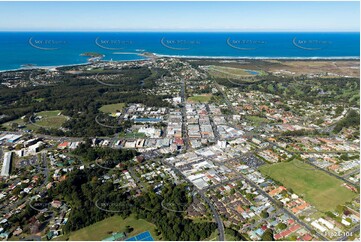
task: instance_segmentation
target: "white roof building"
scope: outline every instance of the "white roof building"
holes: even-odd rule
[[[11,159],[12,155],[12,152],[5,152],[4,154],[4,158],[2,166],[1,175],[2,176],[9,176],[10,168]]]

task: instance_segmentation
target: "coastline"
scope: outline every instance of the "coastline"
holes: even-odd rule
[[[115,60],[117,61],[112,60],[114,62],[135,62],[140,61],[149,60],[152,56],[156,58],[177,58],[182,59],[205,60],[273,60],[292,61],[296,60],[313,61],[342,61],[342,60],[346,61],[350,61],[354,60],[355,61],[360,60],[360,56],[344,56],[340,57],[336,56],[332,57],[321,57],[317,56],[313,57],[264,57],[258,56],[260,57],[242,56],[203,56],[181,55],[170,55],[154,53],[147,52],[151,55],[146,55],[143,53],[139,53],[125,52],[127,53],[120,52],[116,52],[112,54],[120,54],[118,55],[127,54],[132,54],[144,57],[144,59],[128,60]],[[86,63],[71,64],[51,66],[36,66],[29,68],[22,68],[14,69],[0,70],[0,73],[10,72],[25,71],[40,69],[53,69],[65,67],[73,67],[86,65],[93,64],[90,62],[84,62]],[[111,60],[101,60],[101,62],[110,62]]]
[[[250,60],[254,59],[261,60],[263,59],[268,60],[360,60],[360,56],[339,56],[323,57],[319,56],[309,57],[283,57],[281,56],[277,57],[255,56],[257,57],[249,56],[202,56],[180,55],[165,55],[163,54],[151,53],[155,56],[160,58],[165,57],[172,58],[193,59],[219,59],[232,60],[232,59],[236,60],[240,60],[245,59]]]

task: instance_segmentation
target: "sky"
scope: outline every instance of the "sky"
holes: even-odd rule
[[[349,31],[360,31],[360,2],[354,2],[0,2],[0,31],[225,31],[263,32],[268,31],[303,31],[307,32],[324,31],[328,32]]]

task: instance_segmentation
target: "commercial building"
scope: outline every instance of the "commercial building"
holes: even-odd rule
[[[12,155],[12,152],[5,152],[4,154],[4,158],[1,171],[1,176],[9,176],[10,172],[10,168]]]

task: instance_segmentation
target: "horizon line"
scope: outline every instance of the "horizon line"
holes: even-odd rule
[[[1,30],[0,28],[0,32],[57,32],[61,33],[74,32],[87,32],[91,33],[92,32],[96,33],[103,32],[122,32],[145,33],[162,33],[166,32],[173,33],[321,33],[319,32],[326,33],[360,33],[360,30],[263,30],[265,31],[259,30]]]

